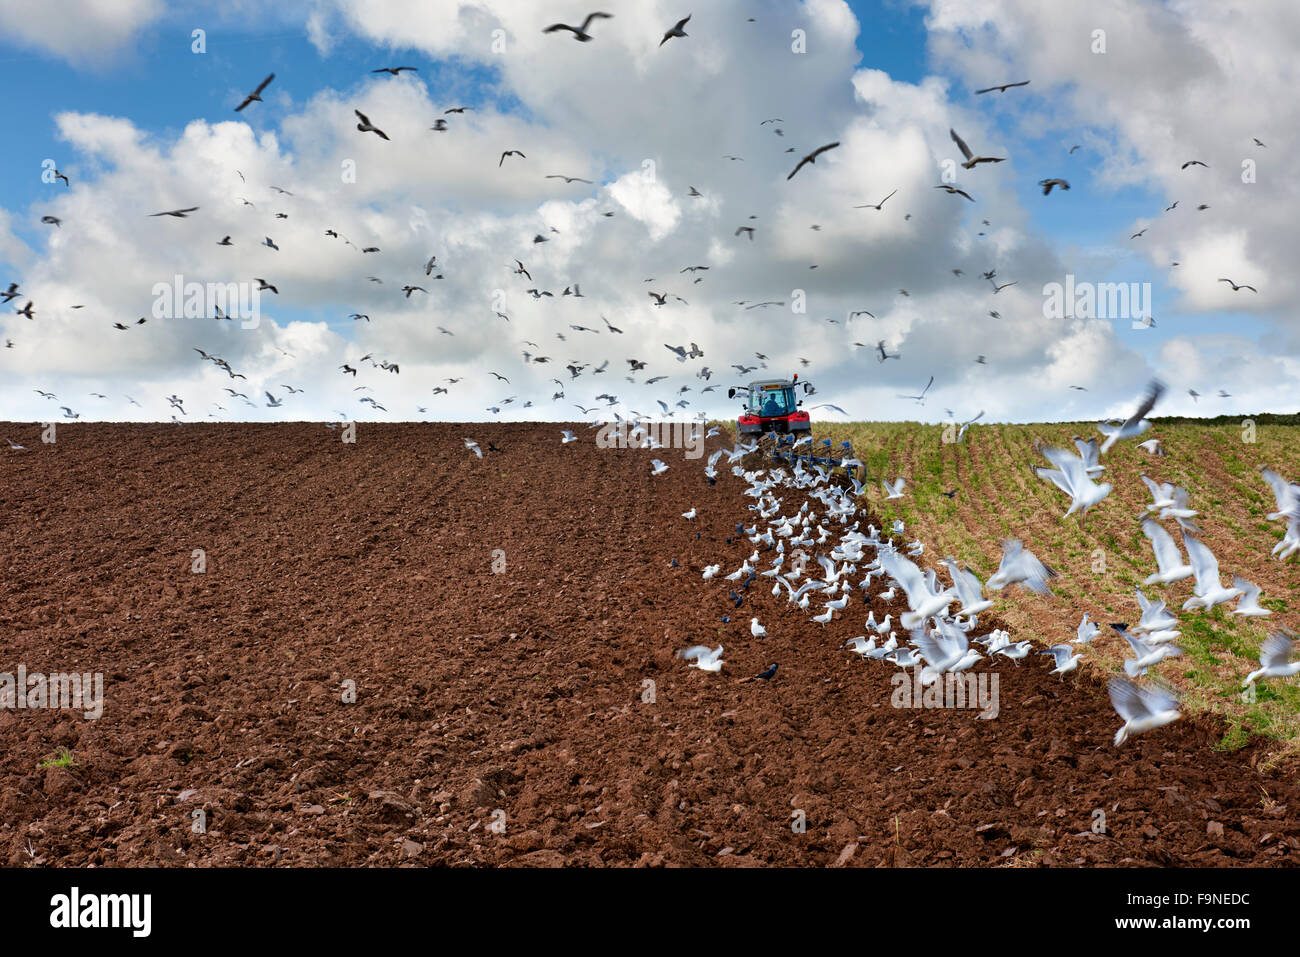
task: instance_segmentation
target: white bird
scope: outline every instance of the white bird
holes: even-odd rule
[[[903,497],[903,490],[905,483],[904,478],[900,477],[892,484],[887,481],[882,480],[882,485],[886,493],[887,500],[899,499]]]
[[[1149,454],[1161,457],[1165,456],[1165,452],[1162,444],[1159,439],[1151,439],[1140,443],[1136,446]]]
[[[991,607],[994,602],[983,598],[983,587],[977,576],[969,569],[959,570],[954,559],[949,556],[942,561],[950,572],[962,608],[956,614],[957,618],[974,616]]]
[[[7,438],[5,440],[9,446],[12,451],[27,451],[26,447],[18,444]]]
[[[1231,601],[1243,593],[1243,589],[1236,587],[1230,589],[1223,586],[1220,575],[1218,560],[1209,549],[1195,536],[1184,532],[1184,541],[1196,578],[1194,593],[1182,606],[1183,610],[1202,608],[1208,610],[1217,604]]]
[[[1073,641],[1077,643],[1087,644],[1094,640],[1100,633],[1100,627],[1095,623],[1090,621],[1089,613],[1085,612],[1076,632],[1077,636]]]
[[[1110,493],[1113,487],[1108,483],[1095,483],[1088,473],[1087,464],[1084,459],[1060,448],[1048,446],[1039,446],[1038,450],[1056,468],[1031,467],[1036,476],[1050,481],[1071,497],[1072,501],[1065,515],[1080,511],[1081,523],[1086,520],[1087,510],[1103,501]]]
[[[1154,379],[1149,385],[1147,393],[1134,414],[1117,426],[1106,423],[1098,423],[1098,430],[1107,437],[1099,452],[1104,455],[1117,441],[1134,437],[1147,431],[1153,423],[1144,418],[1152,409],[1165,390],[1164,384]]]
[[[714,649],[702,645],[693,646],[678,652],[678,657],[689,661],[689,667],[708,672],[719,672],[723,665],[722,656],[724,647],[720,645]]]
[[[703,570],[702,578],[706,580],[711,579],[717,575],[721,568],[720,564],[714,564],[716,565],[706,566]]]
[[[562,444],[568,444],[577,440],[577,436],[570,430],[562,430]]]
[[[900,615],[900,624],[907,629],[917,628],[930,617],[944,614],[954,598],[953,591],[946,589],[940,590],[921,572],[920,568],[908,559],[895,553],[884,552],[880,557],[881,567],[906,593],[910,610]]]
[[[1300,673],[1300,660],[1290,661],[1296,649],[1296,642],[1281,631],[1270,633],[1261,646],[1259,659],[1262,667],[1248,675],[1243,682],[1243,686],[1253,685],[1259,678],[1280,677],[1289,677]]]
[[[1125,722],[1116,734],[1114,740],[1115,747],[1122,746],[1129,737],[1170,724],[1181,717],[1178,700],[1172,692],[1162,687],[1140,687],[1125,678],[1115,676],[1108,682],[1108,692],[1114,709]]]
[[[1011,585],[1020,584],[1027,589],[1039,594],[1052,595],[1051,589],[1047,586],[1047,580],[1056,576],[1057,572],[1040,561],[1033,553],[1026,550],[1018,539],[1009,538],[1002,541],[1003,555],[999,567],[986,583],[986,587],[995,590],[1000,590]]]
[[[871,652],[878,651],[875,638],[868,639],[864,636],[859,636],[846,641],[841,647],[849,647],[853,652],[865,657],[871,656]]]
[[[765,637],[767,633],[765,627],[760,625],[756,617],[751,619],[751,635],[756,638],[760,638]]]
[[[1130,645],[1136,657],[1124,660],[1124,670],[1131,677],[1136,677],[1145,673],[1147,669],[1167,657],[1176,657],[1182,655],[1182,648],[1169,644],[1154,644],[1130,634],[1125,630],[1120,633]]]
[[[833,609],[828,607],[825,612],[812,618],[813,622],[824,625],[829,624],[833,617]]]
[[[464,438],[465,448],[472,451],[481,459],[483,458],[483,454],[482,450],[476,441],[468,438]]]
[[[1270,610],[1262,608],[1258,602],[1262,590],[1253,583],[1239,576],[1234,575],[1234,586],[1242,591],[1242,595],[1238,602],[1237,607],[1229,614],[1250,617],[1264,617],[1273,614]]]
[[[1194,573],[1193,567],[1183,561],[1182,553],[1177,544],[1165,529],[1152,519],[1148,518],[1141,523],[1142,531],[1152,544],[1159,571],[1145,578],[1144,585],[1160,584],[1165,585],[1191,577]]]
[[[688,521],[692,521],[696,518],[697,512],[696,508],[692,507],[688,512],[682,513],[682,517]]]
[[[1039,654],[1048,655],[1054,657],[1055,667],[1048,673],[1061,675],[1077,669],[1078,662],[1082,659],[1082,654],[1075,652],[1070,644],[1057,644]]]
[[[1131,628],[1135,632],[1158,632],[1173,628],[1178,625],[1178,620],[1168,613],[1166,603],[1161,600],[1152,601],[1147,599],[1138,587],[1134,589],[1142,612],[1140,622]]]
[[[655,459],[652,462],[652,475],[657,476],[662,474],[668,470],[669,466],[664,463],[661,460]]]
[[[1019,660],[1025,658],[1032,648],[1032,641],[1025,640],[1020,642],[1012,644],[1008,644],[996,649],[993,653],[1002,655],[1013,660]]]

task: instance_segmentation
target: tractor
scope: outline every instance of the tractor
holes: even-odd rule
[[[798,373],[790,380],[763,380],[752,382],[746,387],[733,387],[728,390],[728,398],[734,398],[738,395],[746,395],[745,409],[736,421],[739,437],[770,433],[781,434],[793,433],[799,436],[811,435],[811,421],[808,413],[801,411],[802,401],[797,398],[797,390],[801,385],[805,396],[813,391],[810,382],[799,383]]]

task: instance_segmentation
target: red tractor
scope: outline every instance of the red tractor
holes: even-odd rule
[[[743,393],[747,398],[745,408],[737,420],[738,435],[760,435],[766,433],[809,435],[811,431],[811,422],[809,414],[800,410],[803,402],[797,398],[797,389],[801,384],[805,394],[811,394],[812,388],[808,382],[800,383],[796,373],[791,380],[763,380],[752,382],[746,387],[729,388],[728,397],[733,398]]]

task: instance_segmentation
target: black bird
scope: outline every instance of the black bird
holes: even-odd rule
[[[1022,82],[1008,83],[974,91],[975,95],[979,95],[994,91],[1001,93],[1010,88],[1028,85],[1030,81],[1020,81]]]
[[[357,126],[358,130],[364,132],[373,132],[383,139],[388,141],[389,137],[380,129],[372,125],[367,116],[360,111],[354,109],[354,113],[358,117],[360,121]]]
[[[1043,187],[1043,196],[1049,195],[1054,187],[1058,187],[1063,190],[1067,191],[1071,188],[1066,180],[1059,178],[1051,178],[1039,181],[1038,185]]]
[[[551,33],[566,30],[574,34],[575,41],[584,42],[589,42],[594,38],[586,31],[594,19],[612,19],[614,15],[602,12],[593,12],[584,19],[580,27],[575,27],[561,23],[554,24],[544,29],[542,33]]]
[[[416,67],[402,66],[398,67],[390,67],[380,68],[370,71],[373,73],[385,72],[397,77],[402,71],[419,72]]]
[[[272,73],[251,93],[247,95],[245,99],[240,105],[235,108],[236,112],[241,111],[251,103],[255,101],[260,102],[262,101],[261,93],[273,80],[276,74]]]
[[[838,141],[818,148],[803,158],[788,176],[786,180],[790,181],[804,165],[811,164],[815,164],[816,157],[840,145]]]
[[[778,666],[776,663],[772,663],[767,670],[759,674],[749,678],[741,679],[739,683],[745,683],[756,680],[769,681],[775,676]]]
[[[683,38],[688,36],[684,30],[685,25],[690,21],[692,17],[688,15],[687,17],[679,21],[671,28],[664,35],[660,45],[662,47],[670,38]]]
[[[346,374],[351,374],[355,378],[357,374],[357,370],[346,363],[339,367]]]

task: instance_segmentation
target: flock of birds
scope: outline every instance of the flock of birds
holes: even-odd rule
[[[671,374],[653,374],[648,356],[619,359],[613,349],[601,363],[559,358],[550,352],[561,347],[524,339],[519,342],[524,370],[551,363],[569,374],[551,378],[550,403],[570,402],[585,415],[613,410],[636,419],[646,414],[623,400],[599,378],[626,362],[625,379],[635,386],[653,386],[674,378]],[[237,192],[256,195],[258,203],[241,194],[234,197],[252,218],[244,237],[226,235],[212,240],[221,248],[248,243],[264,248],[265,272],[271,274],[281,245],[271,234],[275,223],[305,214],[295,211],[294,191],[267,183],[264,193],[254,193],[241,171],[233,169],[243,187]],[[705,413],[696,411],[692,399],[701,399],[719,387],[711,382],[715,372],[702,362],[705,353],[694,343],[664,344],[679,363],[700,362],[693,379],[675,383],[676,391],[655,400],[662,414],[703,418]],[[376,275],[383,270],[360,270],[358,283],[397,287],[393,295],[409,301],[414,295],[429,296],[433,284],[451,277],[453,266],[441,263],[437,252],[418,263],[423,275],[415,274],[416,264],[399,265],[399,277]],[[534,269],[525,264],[523,252],[516,248],[502,268],[518,278],[524,295],[532,298],[534,306],[543,301],[585,298],[578,278],[552,276],[550,284],[534,277]],[[205,412],[211,419],[231,412],[224,403],[239,402],[250,408],[284,406],[303,388],[266,381],[251,390],[225,388],[226,396],[208,400]],[[683,283],[700,284],[710,277],[711,265],[698,263],[685,263],[674,279],[646,278],[646,295],[654,308],[672,308],[678,304],[688,304]],[[785,180],[792,181],[806,166],[814,166],[820,158],[841,146],[834,141],[809,149],[785,147],[786,123],[778,116],[758,122],[790,156],[792,167]],[[596,10],[576,24],[557,22],[545,28],[544,34],[570,37],[581,44],[596,42],[600,26],[614,15]],[[355,243],[330,223],[320,222],[322,242],[339,242],[354,249],[367,262],[384,262],[381,236]],[[395,359],[347,355],[337,368],[339,376],[356,379],[365,362],[387,374],[399,374],[401,363]],[[552,333],[557,343],[565,343],[575,336],[607,336],[614,340],[624,332],[602,315],[603,328],[572,322]],[[952,128],[948,135],[962,156],[961,169],[972,172],[1007,161],[1005,156],[986,156],[977,152]],[[39,315],[34,302],[22,292],[19,282],[11,282],[0,297],[5,303],[15,302],[15,314],[35,322]],[[455,136],[455,122],[473,107],[446,104],[440,116],[430,116],[432,134]],[[543,395],[523,396],[515,393],[496,400],[484,410],[498,416],[507,410],[533,408],[546,401]],[[190,229],[202,228],[200,205],[190,205],[146,214],[167,221],[185,221]],[[354,110],[357,134],[392,142],[392,138],[383,128],[384,118]],[[524,174],[530,162],[524,149],[510,146],[491,156],[498,159],[498,170],[518,169]],[[353,399],[377,412],[390,411],[374,385],[352,384]],[[880,364],[903,357],[885,338],[877,338],[873,345],[870,341],[853,341],[854,348],[869,349]],[[272,72],[240,100],[233,110],[239,114],[257,104],[265,104],[264,95],[277,77]],[[658,45],[687,42],[692,16],[683,17],[664,31]],[[754,358],[728,364],[741,376],[766,367],[766,355],[754,352]],[[522,248],[548,243],[560,230],[545,224],[529,238],[521,237]],[[539,180],[594,186],[592,179],[544,170]],[[851,309],[845,317],[825,316],[827,324],[847,326],[860,317],[877,318],[870,309]],[[754,214],[736,228],[734,236],[752,242],[762,226]],[[994,85],[973,91],[976,96],[1005,94],[1010,90],[1029,86],[1029,80]],[[887,202],[895,209],[897,187],[877,202],[855,205],[856,209],[871,210],[884,216]],[[468,376],[450,377],[430,388],[430,399],[447,395]],[[784,300],[768,299],[760,301],[740,299],[732,304],[745,311],[786,305]],[[1068,180],[1056,175],[1039,181],[1044,194],[1071,189]],[[112,321],[112,328],[123,334],[133,334],[150,320],[145,315],[132,321]],[[418,66],[380,66],[369,72],[394,77],[420,72]],[[973,204],[977,199],[967,190],[946,181],[933,187]],[[281,285],[266,278],[253,277],[258,292],[280,296]],[[982,273],[995,295],[1017,282],[1000,282],[995,269]],[[77,224],[47,214],[40,221],[56,229],[75,228]],[[1255,286],[1224,277],[1220,280],[1236,291],[1256,292]],[[168,398],[173,422],[184,423],[189,415]],[[478,373],[486,384],[490,374],[497,382],[511,385],[508,373]],[[72,189],[72,177],[56,168],[53,181]],[[346,316],[354,323],[372,321],[369,313],[359,309]],[[934,382],[933,375],[925,389],[908,397],[923,405]],[[81,416],[70,399],[62,409],[66,418],[75,419]],[[692,202],[703,199],[707,194],[690,184],[687,195]],[[510,312],[493,309],[494,317],[507,327],[511,321]],[[214,306],[212,320],[229,322],[235,319]],[[746,158],[729,152],[721,158],[728,163],[743,162]],[[437,324],[438,334],[454,337],[457,331]],[[1207,167],[1201,160],[1188,160],[1182,168]],[[988,366],[991,356],[981,354],[972,361]],[[572,399],[568,393],[589,386],[589,391]],[[242,378],[227,363],[222,367],[233,378]],[[611,219],[617,212],[608,208],[599,215]],[[338,418],[348,419],[349,411],[335,409]],[[417,412],[429,413],[427,405],[416,405]],[[988,310],[994,320],[1002,317],[998,310]],[[1074,385],[1070,389],[1086,393],[1086,386]],[[1201,396],[1195,389],[1187,390],[1194,400]],[[90,397],[107,400],[103,393],[90,393]],[[1229,392],[1218,390],[1219,398],[1231,398]],[[273,204],[269,213],[257,203]],[[950,270],[960,280],[964,270]],[[183,241],[188,234],[178,233],[175,241]],[[810,361],[802,357],[798,359],[806,369]],[[132,396],[124,396],[134,405],[141,405]],[[809,229],[820,230],[819,223],[810,223]],[[909,297],[907,289],[899,289],[900,296]],[[279,350],[286,358],[297,358],[290,353]],[[837,406],[817,406],[840,412]],[[983,219],[982,226],[990,227],[990,220]],[[84,306],[75,304],[66,308],[78,309]],[[4,344],[12,349],[12,338]],[[1176,201],[1166,212],[1179,206]],[[1265,145],[1256,139],[1257,148]]]
[[[1014,641],[1005,629],[980,630],[979,615],[995,606],[984,590],[999,592],[1016,585],[1037,594],[1052,595],[1049,582],[1059,574],[1013,538],[1003,540],[1000,566],[985,583],[950,557],[942,560],[951,580],[945,586],[934,568],[923,570],[912,560],[925,552],[920,539],[904,544],[905,525],[898,520],[887,530],[861,526],[859,500],[866,490],[862,481],[850,472],[847,488],[831,469],[794,457],[793,466],[748,471],[739,462],[761,447],[757,441],[714,452],[707,463],[711,484],[723,455],[732,463],[732,473],[746,483],[753,521],[736,529],[755,549],[735,570],[723,577],[721,563],[703,567],[702,579],[722,578],[732,584],[729,595],[739,608],[748,589],[760,577],[771,581],[771,593],[808,612],[813,623],[825,625],[847,612],[856,591],[864,605],[873,599],[906,602],[906,612],[877,621],[873,609],[865,623],[866,633],[843,644],[861,657],[919,671],[923,686],[998,657],[1018,661],[1033,653],[1031,640]],[[1217,559],[1200,539],[1186,490],[1141,476],[1154,496],[1140,521],[1153,546],[1157,569],[1142,585],[1160,587],[1194,576],[1194,593],[1181,607],[1185,612],[1236,601],[1232,615],[1261,619],[1273,613],[1260,605],[1260,589],[1237,574],[1231,588],[1222,584]],[[1109,625],[1134,652],[1107,686],[1112,703],[1123,723],[1113,741],[1118,747],[1132,736],[1164,726],[1182,717],[1178,697],[1165,682],[1135,683],[1163,660],[1181,655],[1179,621],[1162,599],[1149,597],[1138,587],[1139,621]],[[1100,458],[1118,442],[1140,436],[1152,427],[1146,416],[1164,389],[1155,382],[1135,414],[1126,421],[1097,424],[1105,440],[1075,438],[1079,454],[1039,446],[1053,467],[1034,470],[1072,495],[1069,514],[1097,505],[1111,488],[1092,481],[1106,469]],[[1285,536],[1272,553],[1283,560],[1300,550],[1300,483],[1288,482],[1270,468],[1260,470],[1276,497],[1277,507],[1267,518],[1286,522]],[[1243,686],[1300,674],[1295,635],[1280,629],[1269,633],[1259,652],[1260,667],[1244,676]],[[1084,651],[1103,631],[1085,612],[1073,639],[1037,653],[1052,660],[1051,674],[1064,675],[1078,668]],[[722,669],[724,648],[697,645],[678,652],[693,668],[716,673]],[[903,497],[905,482],[882,482],[886,500]],[[1167,520],[1181,530],[1187,561],[1163,523]],[[750,635],[762,639],[767,629],[753,617]],[[1156,439],[1140,444],[1150,454],[1164,454]],[[813,562],[795,560],[805,549],[815,550]],[[757,679],[775,676],[775,664]],[[796,508],[790,499],[801,494],[804,501]],[[844,464],[861,467],[860,460],[849,458]],[[696,509],[682,517],[695,519]]]

